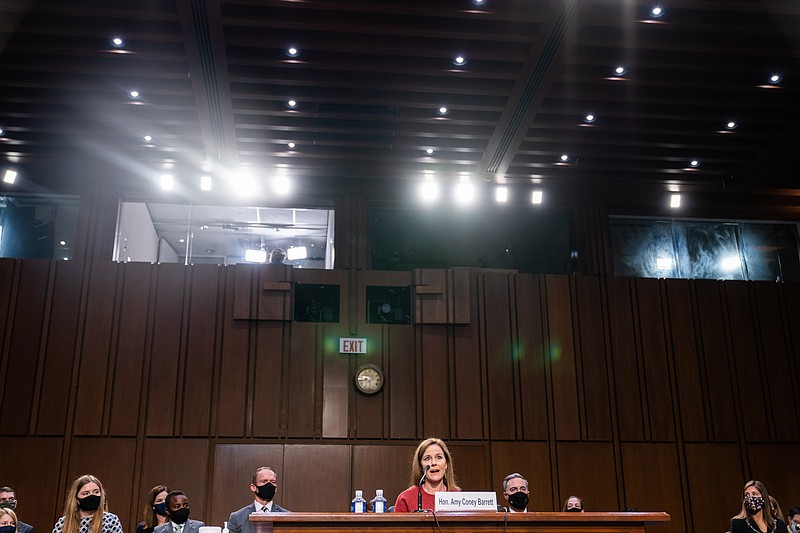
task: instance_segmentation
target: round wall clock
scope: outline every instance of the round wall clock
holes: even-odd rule
[[[361,366],[357,369],[354,378],[356,389],[365,394],[372,395],[378,393],[382,388],[384,384],[384,375],[382,371],[378,366],[371,364]]]

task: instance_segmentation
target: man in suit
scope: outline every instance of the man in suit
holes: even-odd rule
[[[169,517],[169,521],[155,528],[153,533],[199,533],[199,528],[206,525],[202,522],[190,519],[189,518],[190,511],[188,498],[183,491],[171,491],[165,499],[167,516]]]
[[[251,533],[249,519],[249,515],[255,512],[289,512],[273,502],[277,488],[277,478],[274,470],[270,467],[262,466],[256,470],[252,477],[251,482],[250,489],[254,494],[254,501],[245,507],[232,513],[229,518],[228,525],[228,529],[230,533]]]
[[[527,507],[529,503],[529,489],[527,480],[520,473],[512,473],[505,477],[503,481],[503,494],[509,505],[509,512],[514,513],[527,513]]]
[[[6,508],[11,510],[18,514],[17,509],[18,501],[14,490],[10,487],[4,486],[6,487],[0,487],[0,507]],[[17,525],[17,529],[18,533],[34,533],[34,529],[33,526],[18,520]]]

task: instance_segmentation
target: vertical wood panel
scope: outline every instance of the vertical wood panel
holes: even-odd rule
[[[330,512],[347,512],[353,496],[353,488],[350,481],[352,471],[350,446],[344,445],[329,444],[327,445],[287,445],[285,449],[285,464],[292,466],[284,472],[284,500],[288,509],[297,512],[311,512],[323,509]],[[314,497],[309,499],[309,484],[325,489],[313,491]]]
[[[717,531],[721,532],[730,530],[730,519],[741,507],[742,488],[746,480],[743,473],[738,445],[718,444],[687,444],[685,448],[686,458],[687,485],[690,495],[692,521],[695,533],[700,533]]]
[[[83,266],[80,262],[67,261],[57,263],[54,284],[47,344],[43,369],[36,433],[40,435],[62,435],[66,432],[67,413],[72,387],[72,381],[82,285]]]
[[[146,436],[171,436],[179,429],[176,423],[180,418],[178,398],[184,395],[184,381],[181,375],[180,354],[183,323],[182,319],[185,267],[175,264],[161,264],[158,271],[153,321],[153,341],[147,399]]]
[[[487,466],[486,461],[486,449],[483,445],[467,444],[459,444],[454,442],[447,444],[451,455],[457,484],[464,490],[476,490],[480,491],[491,490],[490,481],[486,477]]]
[[[644,427],[637,353],[636,348],[636,336],[633,319],[629,280],[622,278],[607,278],[611,340],[614,370],[614,385],[616,394],[620,439],[631,441],[639,441],[644,439]]]
[[[209,511],[206,515],[209,524],[218,525],[228,520],[231,513],[253,502],[254,496],[249,487],[256,469],[265,466],[272,468],[276,473],[278,485],[275,500],[278,504],[291,510],[295,510],[285,504],[283,489],[284,485],[283,468],[283,445],[263,444],[217,444],[213,450],[214,462],[212,478]]]
[[[795,326],[800,323],[800,283],[785,284],[785,283],[781,285],[784,305],[784,313],[783,322],[787,332],[786,338],[788,343],[787,348],[790,351],[788,357],[790,366],[789,375],[790,380],[794,383],[800,383],[800,328]],[[791,398],[797,410],[800,411],[800,387],[791,387],[790,391],[792,398]]]
[[[293,308],[292,291],[288,290],[265,290],[263,285],[267,282],[289,282],[291,278],[292,267],[285,265],[279,265],[267,264],[258,266],[257,275],[258,282],[256,290],[259,296],[258,301],[258,316],[259,320],[292,320],[293,314]]]
[[[557,501],[557,509],[561,509],[565,500],[571,495],[579,496],[583,501],[586,511],[608,511],[621,510],[621,503],[617,498],[617,487],[619,482],[616,478],[616,471],[612,443],[572,443],[562,442],[557,444],[557,474],[559,485],[559,495]]]
[[[448,351],[447,327],[435,325],[419,325],[417,329],[419,337],[417,348],[421,363],[417,371],[419,376],[418,387],[422,396],[422,423],[423,435],[429,436],[434,435],[446,440],[450,438],[450,373]]]
[[[101,433],[103,415],[108,406],[104,406],[108,378],[107,374],[111,352],[110,344],[116,305],[116,284],[119,265],[107,262],[94,262],[91,267],[91,277],[89,283],[89,293],[87,302],[80,364],[75,405],[74,435],[97,435]]]
[[[6,325],[6,327],[0,329],[0,334],[2,342],[1,346],[5,346],[5,335],[10,332],[7,326],[9,315],[11,311],[12,301],[12,296],[14,288],[14,273],[15,269],[19,264],[17,260],[8,258],[0,258],[0,324]]]
[[[317,352],[319,348],[318,336],[323,326],[312,323],[294,323],[292,332],[288,373],[289,379],[286,385],[288,392],[288,433],[290,437],[313,437],[315,414],[315,395],[316,387],[320,378],[317,374]]]
[[[640,511],[663,511],[670,514],[671,519],[669,523],[659,525],[658,530],[667,533],[687,532],[686,518],[683,509],[683,490],[684,484],[681,478],[676,447],[672,444],[627,443],[622,445],[622,455],[625,489],[625,508],[634,507]]]
[[[548,417],[547,408],[548,402],[545,363],[546,353],[543,332],[544,322],[542,314],[542,300],[539,285],[541,276],[516,275],[517,288],[518,346],[517,356],[520,374],[520,400],[521,412],[517,415],[522,419],[523,438],[527,440],[543,440],[548,438]]]
[[[11,338],[8,352],[0,418],[0,433],[7,435],[23,435],[28,433],[30,420],[33,410],[34,394],[46,301],[49,283],[48,279],[51,262],[42,260],[22,260],[12,328],[10,329]]]
[[[740,495],[745,481],[749,479],[757,479],[764,483],[770,496],[776,497],[785,513],[800,502],[800,488],[794,475],[787,475],[787,469],[792,470],[792,465],[796,464],[798,449],[797,445],[783,444],[749,444],[747,448],[747,457],[749,465],[749,472],[746,479],[742,479],[734,489],[739,489]]]
[[[283,376],[284,370],[283,365],[286,343],[289,339],[288,324],[281,322],[261,322],[256,325],[257,337],[257,350],[255,362],[255,384],[252,396],[253,409],[254,413],[252,424],[253,436],[264,437],[277,437],[281,435],[282,396],[280,392],[284,382]]]
[[[547,315],[550,345],[549,352],[553,391],[553,408],[555,419],[555,431],[558,439],[578,440],[581,438],[577,375],[575,361],[572,314],[569,277],[565,276],[547,275],[546,279],[547,301]]]
[[[483,283],[482,291],[484,306],[483,310],[485,329],[485,346],[487,362],[488,413],[489,436],[493,439],[513,439],[515,435],[515,405],[511,331],[510,300],[508,274],[488,273],[481,276]],[[476,411],[471,416],[476,416],[482,411]]]
[[[135,436],[138,428],[142,376],[144,368],[145,347],[149,302],[149,291],[142,289],[150,286],[152,266],[147,263],[126,263],[124,267],[124,284],[122,288],[118,340],[115,349],[117,354],[114,374],[111,378],[113,385],[111,397],[109,432],[112,436]]]
[[[480,324],[485,324],[485,319],[477,319],[468,324],[453,327],[453,339],[455,351],[453,375],[453,381],[455,399],[456,437],[460,439],[479,439],[486,437],[485,408],[486,403],[483,385],[485,377],[483,362],[489,356],[483,352],[479,344],[480,334]],[[477,298],[471,302],[473,316],[479,317]],[[473,286],[477,287],[477,274],[470,275],[469,281]],[[478,295],[477,288],[473,288],[470,293]],[[489,353],[494,353],[494,349],[490,349]]]
[[[399,329],[392,329],[391,334],[390,350],[387,355],[387,383],[384,394],[388,394],[390,426],[389,436],[393,439],[404,438],[412,438],[416,437],[418,414],[416,386],[416,358],[414,341],[415,337],[413,327]]]
[[[582,276],[575,278],[577,294],[580,343],[580,355],[584,393],[584,404],[583,409],[586,414],[588,440],[612,440],[612,425],[610,413],[611,405],[609,387],[609,375],[606,362],[606,344],[603,319],[604,311],[602,307],[599,280],[595,278]]]
[[[768,407],[769,398],[764,389],[763,368],[754,333],[753,306],[748,294],[748,282],[727,282],[723,285],[727,299],[727,307],[730,323],[730,331],[735,367],[734,375],[741,401],[741,414],[747,422],[744,426],[746,440],[750,442],[765,442],[770,440],[770,411]]]
[[[222,345],[219,361],[219,389],[216,426],[217,436],[241,436],[245,435],[246,399],[249,384],[248,375],[250,322],[234,319],[234,289],[241,271],[238,265],[232,269],[227,269],[225,273],[225,293],[222,335]]]
[[[778,297],[778,286],[773,282],[753,282],[757,316],[756,321],[764,357],[764,367],[767,380],[767,393],[769,398],[772,416],[775,423],[775,435],[778,441],[797,441],[800,436],[800,425],[784,423],[788,420],[798,420],[798,412],[792,396],[791,388],[796,387],[796,382],[792,380],[788,359],[787,341],[781,316],[785,311]]]
[[[221,277],[219,267],[212,265],[197,265],[190,268],[191,277],[189,309],[187,329],[186,368],[186,394],[190,407],[183,410],[182,427],[181,433],[186,436],[207,436],[211,431],[211,410],[215,378],[214,353],[217,345],[218,291]]]
[[[384,496],[387,500],[387,506],[394,505],[398,494],[410,486],[409,482],[410,464],[415,451],[415,446],[389,446],[353,445],[352,480],[353,490],[363,490],[365,499],[370,500],[375,496],[375,489],[383,489]]]
[[[341,379],[340,389],[343,389],[345,400],[351,395],[354,399],[355,411],[354,415],[355,429],[355,437],[361,439],[376,439],[381,438],[383,434],[384,392],[369,396],[356,392],[353,380],[355,369],[364,364],[374,364],[383,369],[383,358],[384,334],[391,329],[410,327],[401,325],[385,326],[370,324],[359,327],[359,336],[367,337],[368,354],[355,356],[345,374]],[[326,366],[325,380],[327,389],[329,382],[329,377]],[[343,359],[349,356],[339,355],[337,359]],[[344,426],[347,427],[346,419]],[[324,436],[328,435],[324,431]]]
[[[549,448],[548,443],[514,442],[492,442],[491,447],[491,464],[492,474],[491,487],[486,486],[486,490],[495,490],[497,494],[498,504],[506,507],[510,506],[503,496],[502,485],[503,479],[508,475],[516,472],[521,474],[528,481],[530,497],[529,511],[548,512],[558,510],[553,495],[553,479]]]
[[[717,442],[732,442],[738,440],[736,420],[740,418],[734,399],[734,381],[728,355],[728,346],[723,307],[720,299],[721,283],[708,280],[698,280],[693,282],[697,295],[698,333],[701,338],[705,373],[708,377],[706,381],[709,393],[710,423],[713,439]]]
[[[702,442],[707,440],[705,403],[700,368],[700,359],[697,349],[697,337],[694,327],[694,313],[690,312],[693,308],[689,291],[689,282],[685,280],[667,280],[665,283],[675,370],[678,395],[677,400],[684,441],[698,441]]]

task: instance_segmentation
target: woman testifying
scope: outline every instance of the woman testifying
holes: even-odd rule
[[[433,510],[435,505],[435,496],[436,492],[461,491],[455,481],[452,458],[446,444],[440,439],[432,437],[422,441],[418,446],[412,459],[410,486],[398,496],[394,507],[394,512],[412,512],[420,510]]]

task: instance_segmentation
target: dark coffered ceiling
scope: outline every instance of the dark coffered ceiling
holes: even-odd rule
[[[467,178],[481,184],[506,183],[519,188],[538,186],[563,202],[595,200],[632,208],[658,201],[671,190],[697,195],[697,204],[763,202],[789,215],[800,211],[796,154],[800,146],[800,3],[796,0],[664,0],[660,19],[649,14],[655,3],[633,0],[487,0],[482,6],[467,0],[348,1],[279,0],[1,0],[0,9],[0,156],[3,165],[13,164],[28,181],[57,184],[61,168],[79,169],[86,161],[105,162],[132,187],[150,188],[167,163],[184,189],[193,189],[203,171],[220,179],[243,166],[267,176],[280,168],[300,184],[298,191],[392,193],[427,176],[448,183]],[[125,41],[118,49],[110,41],[116,35]],[[783,76],[778,84],[768,81],[773,72]],[[459,53],[467,60],[462,66],[453,62]],[[291,45],[299,50],[295,58],[286,53]],[[616,66],[625,66],[624,76],[613,73]]]

